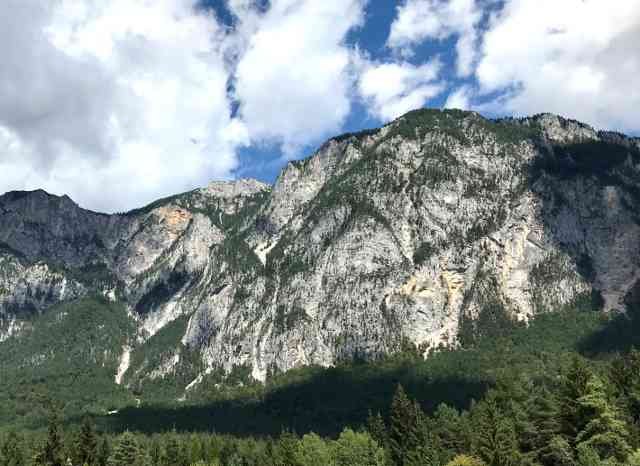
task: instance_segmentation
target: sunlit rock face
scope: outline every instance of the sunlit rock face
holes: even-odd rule
[[[412,344],[426,356],[430,350],[458,344],[462,327],[496,306],[513,318],[524,321],[539,313],[553,311],[581,300],[596,299],[605,311],[622,310],[640,284],[640,141],[613,133],[597,132],[583,124],[547,114],[519,120],[491,121],[469,111],[414,111],[380,129],[331,139],[308,159],[288,164],[272,187],[253,180],[213,183],[202,189],[161,200],[145,208],[121,215],[104,215],[82,210],[68,198],[51,196],[43,192],[9,193],[0,198],[0,338],[18,335],[25,315],[45,312],[52,304],[93,293],[126,303],[140,330],[125,352],[128,366],[131,351],[178,319],[186,320],[179,339],[159,367],[120,367],[118,381],[162,377],[180,369],[186,348],[199,359],[200,370],[189,389],[211,372],[241,367],[261,381],[273,373],[308,364],[331,365],[346,358],[376,358]]]

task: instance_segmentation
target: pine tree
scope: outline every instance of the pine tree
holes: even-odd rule
[[[628,414],[634,424],[640,424],[640,353],[637,349],[633,348],[626,357],[615,359],[611,366],[610,377],[616,390],[617,394],[621,399]]]
[[[471,443],[468,420],[455,409],[444,404],[440,404],[437,409],[430,423],[431,425],[430,430],[434,438],[433,442],[440,451],[439,456],[447,460],[453,457],[458,453],[469,451],[471,447]]]
[[[561,424],[558,404],[556,400],[546,387],[542,387],[534,398],[529,408],[532,430],[528,433],[529,437],[529,446],[540,461],[544,464],[554,465],[563,463],[558,463],[557,452],[555,448],[559,445],[558,440],[551,441],[560,435],[561,429]],[[562,452],[559,456],[564,457],[564,448],[560,448]],[[568,451],[572,449],[567,445]]]
[[[19,436],[14,432],[10,432],[0,448],[0,466],[25,466],[26,463],[22,448],[22,442]]]
[[[367,422],[367,430],[373,439],[380,445],[386,447],[388,444],[388,438],[387,429],[384,420],[378,411],[375,416],[370,410],[369,412]]]
[[[406,453],[404,460],[404,466],[425,466],[435,464],[442,464],[434,457],[434,453],[429,447],[425,446],[420,446]]]
[[[152,461],[154,465],[161,465],[164,458],[164,454],[158,437],[154,436],[150,442],[149,451],[150,456]]]
[[[110,456],[111,452],[109,441],[106,436],[104,436],[97,450],[96,465],[99,466],[107,466],[108,460]]]
[[[98,439],[97,438],[93,422],[87,416],[83,420],[77,440],[76,448],[79,464],[88,464],[93,465],[97,458]]]
[[[498,407],[496,400],[490,397],[477,407],[475,422],[476,435],[474,441],[474,449],[478,456],[487,463],[488,466],[510,466],[518,464],[521,456],[518,447],[518,443],[515,428],[513,421],[501,413]]]
[[[170,435],[165,445],[163,463],[167,466],[188,466],[188,461],[186,451],[182,443],[181,443],[175,430],[173,430]]]
[[[201,442],[199,437],[192,435],[189,440],[187,455],[188,456],[189,464],[194,463],[200,460],[204,459],[204,455],[202,442]]]
[[[587,421],[587,416],[582,405],[578,401],[587,392],[587,384],[592,374],[592,372],[587,364],[582,358],[575,356],[572,361],[568,369],[563,375],[561,386],[559,388],[558,405],[561,425],[560,426],[561,433],[571,442],[584,427]]]
[[[35,460],[36,464],[44,466],[66,466],[66,459],[64,453],[63,439],[59,414],[57,410],[53,410],[50,415],[48,429],[47,440],[42,450],[37,455]]]
[[[141,449],[135,437],[129,432],[125,432],[118,440],[108,461],[108,466],[145,466],[150,464],[150,459],[147,453]]]
[[[629,433],[626,425],[616,407],[609,401],[604,382],[599,376],[592,375],[587,384],[586,393],[578,401],[581,408],[586,412],[592,413],[584,429],[577,435],[576,440],[578,447],[589,448],[596,452],[603,460],[614,458],[619,461],[625,461],[631,451],[628,441]]]
[[[424,431],[423,413],[419,405],[408,398],[402,386],[398,384],[391,406],[390,414],[389,433],[388,437],[391,456],[394,462],[398,465],[403,465],[407,462],[410,452],[416,450],[424,445],[425,438]]]
[[[571,446],[565,437],[557,435],[552,437],[544,450],[539,455],[542,463],[551,466],[575,466],[575,461],[572,447]]]
[[[577,466],[605,466],[605,462],[603,462],[596,451],[585,444],[580,444],[577,449]]]

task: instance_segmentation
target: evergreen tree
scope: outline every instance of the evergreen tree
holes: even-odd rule
[[[201,440],[198,436],[192,435],[189,440],[187,455],[188,456],[189,464],[194,463],[200,460],[204,459],[204,449]]]
[[[187,453],[182,442],[181,443],[175,430],[173,430],[165,444],[164,453],[163,464],[167,466],[188,466],[189,462],[188,463]]]
[[[149,450],[149,454],[153,464],[156,465],[161,465],[164,459],[164,454],[158,436],[154,436],[150,443]]]
[[[140,446],[133,434],[129,432],[125,432],[118,440],[108,461],[108,466],[148,466],[151,462],[147,452],[140,448]]]
[[[576,440],[578,447],[589,448],[596,452],[602,460],[613,458],[621,462],[626,460],[631,451],[628,441],[628,430],[616,407],[609,401],[605,385],[600,377],[592,375],[587,384],[586,393],[578,401],[580,407],[586,412],[591,413],[589,420],[583,430],[577,435]]]
[[[388,438],[387,429],[384,420],[378,411],[375,416],[370,410],[369,412],[367,422],[367,430],[373,439],[380,445],[386,447],[388,444]]]
[[[80,464],[85,464],[93,465],[97,458],[98,440],[95,431],[94,423],[86,416],[83,420],[80,431],[78,435],[76,447],[77,457]]]
[[[544,464],[552,466],[575,466],[575,461],[573,451],[571,446],[565,437],[557,435],[551,438],[548,445],[546,447],[540,454],[540,458]]]
[[[108,440],[106,436],[103,436],[101,441],[97,450],[97,454],[96,461],[97,466],[107,466],[109,458],[111,454],[111,448]]]
[[[436,457],[435,452],[430,448],[426,446],[420,446],[408,452],[407,453],[404,460],[404,466],[426,466],[434,464],[442,464]]]
[[[443,463],[454,457],[456,454],[471,450],[471,436],[469,426],[469,421],[465,415],[461,415],[456,409],[441,403],[436,410],[429,424],[433,439],[432,442],[439,451],[438,456]]]
[[[408,398],[402,386],[398,385],[392,401],[390,412],[389,433],[388,437],[391,456],[394,462],[398,465],[402,466],[407,462],[409,453],[415,451],[424,444],[424,429],[423,414],[419,405]]]
[[[499,410],[495,399],[491,398],[478,405],[475,415],[475,425],[476,435],[474,441],[474,449],[478,456],[487,463],[488,466],[512,466],[518,464],[520,460],[520,456],[514,423]]]
[[[605,463],[600,458],[598,453],[592,448],[584,444],[580,444],[577,449],[577,466],[604,466]]]
[[[587,418],[584,408],[578,401],[587,392],[587,384],[591,377],[592,371],[584,360],[576,355],[572,360],[568,369],[564,372],[561,384],[559,388],[558,407],[560,416],[560,430],[562,435],[571,443],[586,424]]]
[[[12,431],[8,435],[4,442],[2,444],[0,450],[0,466],[26,466],[26,463],[22,448],[22,442],[20,438],[16,433]]]
[[[618,396],[620,397],[626,411],[634,424],[640,424],[640,351],[634,348],[624,357],[619,357],[612,362],[610,373],[611,380]]]
[[[565,456],[565,450],[564,445],[567,441],[558,443],[559,436],[561,432],[561,425],[559,409],[557,400],[553,396],[546,387],[541,387],[529,407],[532,429],[529,433],[529,446],[531,450],[542,463],[547,465],[566,464],[559,459]],[[567,444],[567,451],[571,451],[571,447]]]
[[[66,466],[66,460],[64,452],[63,439],[59,413],[54,409],[50,415],[49,421],[47,438],[44,446],[40,452],[37,455],[35,460],[36,464],[44,466]]]

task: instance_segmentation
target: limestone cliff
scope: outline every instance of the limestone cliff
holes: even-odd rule
[[[640,141],[614,133],[598,132],[583,124],[547,114],[519,120],[488,120],[473,112],[423,110],[412,112],[378,130],[341,136],[327,142],[309,159],[289,163],[272,187],[250,180],[221,183],[159,201],[143,209],[120,215],[106,215],[85,211],[69,200],[41,192],[9,193],[0,198],[0,309],[2,338],[19,337],[20,327],[30,313],[43,312],[53,303],[96,292],[126,303],[140,330],[125,352],[118,382],[138,385],[191,367],[189,390],[210,374],[244,368],[261,381],[271,373],[307,364],[329,365],[352,357],[374,358],[412,344],[425,354],[441,345],[457,345],[463,331],[485,312],[502,312],[514,319],[526,320],[536,313],[553,311],[587,298],[607,310],[622,310],[631,290],[640,283]],[[160,330],[182,321],[178,339],[158,357],[135,356]]]

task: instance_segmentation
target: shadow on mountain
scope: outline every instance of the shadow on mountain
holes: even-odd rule
[[[424,360],[409,352],[371,363],[357,363],[326,369],[310,367],[302,368],[278,375],[265,387],[251,386],[228,391],[229,398],[196,405],[158,406],[144,405],[139,408],[127,408],[112,416],[105,416],[99,421],[104,430],[119,432],[126,429],[148,433],[168,430],[174,427],[180,431],[204,431],[240,435],[277,435],[285,428],[301,433],[313,431],[323,435],[335,436],[346,425],[357,427],[363,425],[370,411],[386,415],[397,384],[401,383],[409,395],[420,402],[425,411],[432,412],[441,402],[460,409],[467,409],[474,400],[478,400],[500,378],[514,379],[523,374],[536,378],[548,377],[593,336],[608,326],[601,313],[585,311],[585,306],[578,303],[576,307],[537,316],[528,327],[515,325],[510,332],[491,333],[475,342],[469,349],[443,350]]]
[[[620,261],[610,261],[607,265],[618,269],[608,273],[618,281],[608,281],[609,288],[626,292],[623,303],[608,314],[603,314],[601,327],[583,339],[575,349],[589,358],[615,353],[623,353],[640,344],[640,280],[634,282],[633,269],[638,267],[635,260],[640,242],[638,234],[640,198],[640,173],[636,168],[640,162],[640,150],[631,141],[616,133],[599,132],[600,140],[538,147],[542,155],[532,164],[528,183],[541,202],[541,222],[562,250],[572,258],[580,275],[591,284],[598,283],[598,274],[603,272],[596,262],[597,257],[620,258]],[[602,309],[604,302],[601,291],[595,285],[590,304],[595,308]],[[592,195],[595,187],[599,196]],[[629,290],[629,283],[634,283]]]
[[[538,148],[541,155],[534,160],[528,174],[528,185],[540,201],[539,221],[544,227],[545,233],[550,234],[560,249],[572,258],[578,272],[587,282],[594,284],[594,304],[601,306],[605,304],[601,292],[622,290],[627,291],[638,265],[634,258],[640,251],[640,215],[638,215],[640,203],[640,171],[636,168],[640,163],[640,150],[629,140],[615,133],[599,132],[599,141],[584,141],[576,143],[550,145],[540,142]],[[541,269],[543,280],[557,281],[566,272],[560,269],[555,270],[548,265]],[[607,289],[599,289],[603,272],[607,274]],[[604,257],[620,259],[602,263]],[[635,299],[628,295],[625,300]],[[640,280],[634,286],[640,286]]]
[[[609,320],[603,328],[594,333],[582,341],[579,348],[582,353],[588,356],[593,356],[604,353],[626,353],[634,347],[640,348],[640,282],[634,286],[625,299],[626,312],[611,315]]]
[[[384,374],[376,373],[366,365],[327,369],[306,369],[318,373],[300,382],[293,382],[262,395],[262,398],[221,400],[202,405],[181,406],[170,408],[163,406],[143,406],[139,408],[127,408],[114,415],[104,417],[98,422],[107,430],[117,432],[128,430],[150,433],[174,428],[179,431],[202,432],[214,432],[222,434],[265,436],[278,436],[284,429],[302,433],[313,431],[321,435],[335,436],[347,425],[360,426],[365,424],[369,411],[386,413],[397,383],[402,383],[410,394],[419,398],[427,411],[433,411],[440,402],[461,408],[468,408],[472,399],[480,399],[488,385],[480,380],[466,380],[455,376],[434,380],[420,378],[411,373],[413,367],[409,364]],[[421,400],[426,394],[429,399]]]

